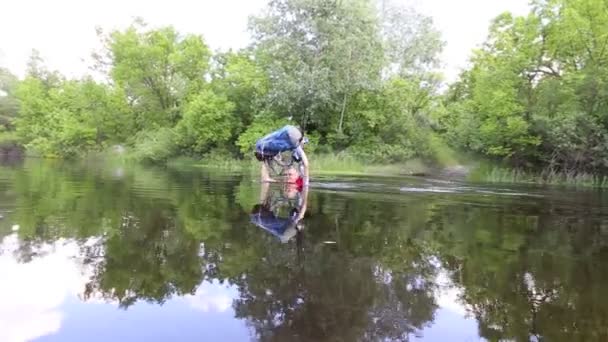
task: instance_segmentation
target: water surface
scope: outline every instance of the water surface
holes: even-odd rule
[[[385,341],[608,341],[608,196],[600,191],[518,186],[487,186],[420,178],[356,177],[316,177],[307,196],[307,208],[298,234],[293,225],[282,231],[266,230],[256,218],[262,203],[273,205],[273,223],[288,222],[299,196],[276,185],[266,190],[249,175],[203,171],[28,160],[0,166],[0,341]]]

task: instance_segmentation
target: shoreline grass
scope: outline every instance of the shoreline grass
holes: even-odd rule
[[[553,170],[545,170],[538,172],[528,171],[496,166],[482,166],[473,171],[467,179],[473,182],[520,184],[549,185],[595,188],[608,188],[608,177],[595,175],[586,173],[574,173],[560,172]]]
[[[311,175],[370,176],[385,176],[389,177],[425,175],[439,175],[440,171],[458,162],[447,149],[441,162],[430,163],[418,158],[399,163],[368,163],[351,155],[342,153],[334,154],[313,154],[309,156],[311,163]],[[567,173],[551,170],[535,171],[515,169],[490,163],[486,161],[478,161],[467,160],[470,171],[464,179],[472,183],[490,183],[567,186],[591,188],[608,188],[608,177],[584,173]],[[179,168],[193,168],[213,170],[225,172],[258,174],[260,165],[256,159],[238,159],[219,154],[213,153],[203,159],[198,159],[182,156],[171,159],[163,164],[168,167]],[[107,164],[124,164],[139,163],[127,154],[119,154],[109,149],[98,153],[89,153],[84,160],[102,160]]]
[[[308,156],[311,161],[310,173],[313,175],[338,175],[353,176],[358,175],[381,176],[401,176],[427,173],[429,168],[423,161],[416,159],[401,163],[384,164],[376,163],[366,163],[352,156],[339,154],[335,155],[324,154]],[[199,160],[186,157],[179,157],[171,160],[166,164],[171,167],[190,167],[220,170],[230,172],[250,172],[255,173],[259,172],[260,163],[255,160],[242,160],[231,158],[225,158],[213,156],[208,158]]]

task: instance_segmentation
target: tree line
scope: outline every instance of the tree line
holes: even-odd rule
[[[528,15],[499,14],[492,22],[485,43],[471,52],[470,65],[443,91],[439,56],[445,44],[430,18],[410,8],[368,0],[270,0],[263,13],[249,18],[250,45],[236,51],[212,52],[201,35],[179,33],[172,27],[151,28],[139,18],[124,30],[97,31],[104,48],[94,53],[94,68],[102,78],[69,79],[46,68],[39,54],[32,54],[25,79],[20,80],[7,70],[0,70],[0,122],[5,140],[16,140],[30,151],[46,156],[73,157],[89,151],[104,150],[115,144],[127,145],[136,159],[160,162],[179,155],[201,158],[214,153],[240,158],[249,156],[255,139],[286,123],[299,124],[310,137],[312,150],[319,153],[345,153],[373,162],[401,162],[414,157],[436,161],[443,145],[515,167],[559,172],[605,174],[608,167],[608,4],[600,0],[532,0]]]

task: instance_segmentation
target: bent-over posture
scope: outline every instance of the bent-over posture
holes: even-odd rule
[[[301,162],[303,166],[303,185],[308,187],[309,179],[309,162],[303,147],[304,136],[301,130],[297,127],[290,125],[285,126],[257,140],[254,154],[257,160],[262,162],[261,173],[261,178],[262,182],[274,182],[275,180],[270,177],[267,162],[272,160],[278,154],[287,151],[293,151],[293,157],[297,162]]]

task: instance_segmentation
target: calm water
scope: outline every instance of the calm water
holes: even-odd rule
[[[365,341],[388,340],[431,341],[608,341],[608,195],[597,191],[471,185],[416,178],[315,178],[307,198],[307,209],[298,234],[288,219],[298,205],[298,195],[275,186],[265,190],[248,175],[172,170],[42,162],[29,160],[0,168],[0,341]],[[258,215],[261,205],[272,206],[275,214]]]

